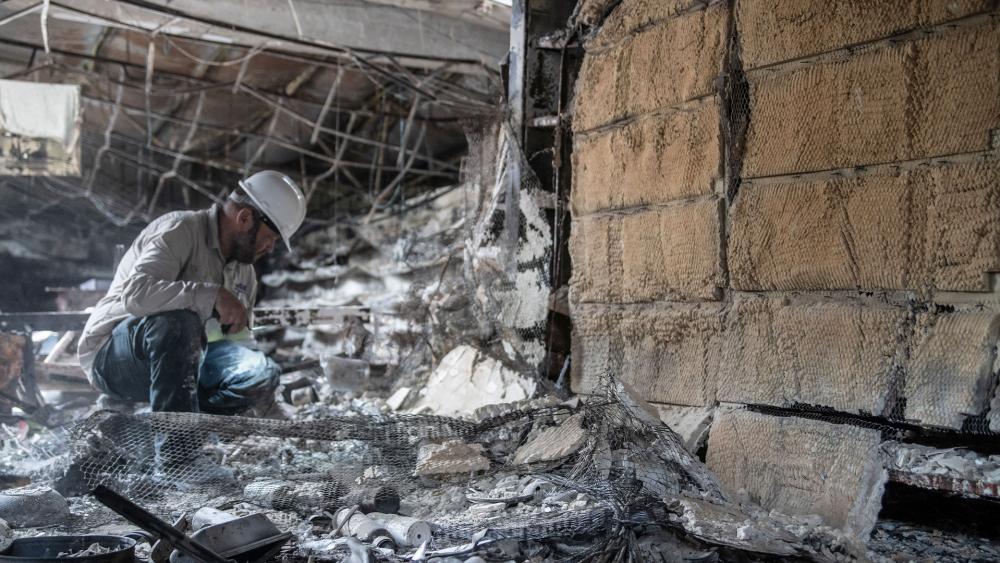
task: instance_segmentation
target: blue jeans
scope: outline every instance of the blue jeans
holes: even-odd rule
[[[97,354],[93,368],[94,379],[98,389],[116,399],[129,402],[149,402],[155,412],[204,412],[212,414],[237,414],[257,404],[264,404],[270,400],[279,382],[280,367],[264,354],[226,340],[206,344],[204,329],[198,314],[188,310],[174,310],[143,317],[130,317],[117,325],[108,341]]]

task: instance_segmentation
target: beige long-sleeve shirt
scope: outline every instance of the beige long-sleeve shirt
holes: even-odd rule
[[[250,312],[256,292],[256,279],[253,266],[232,261],[227,263],[221,252],[218,234],[218,206],[203,210],[175,212],[164,215],[151,222],[137,237],[119,263],[108,292],[96,305],[87,322],[78,344],[78,355],[82,367],[93,383],[92,369],[95,356],[110,336],[116,325],[130,316],[140,317],[171,310],[187,309],[196,312],[204,323],[211,319],[218,290],[222,286],[233,293]]]

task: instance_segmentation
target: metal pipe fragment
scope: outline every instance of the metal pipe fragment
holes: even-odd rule
[[[352,536],[375,547],[395,550],[397,546],[391,534],[377,522],[371,518],[358,512],[352,513],[352,509],[346,508],[339,511],[336,516],[338,527],[341,527],[341,533],[346,536]]]
[[[431,527],[427,522],[414,518],[399,515],[376,512],[371,512],[366,515],[384,526],[396,543],[401,546],[408,547],[418,547],[431,539]]]

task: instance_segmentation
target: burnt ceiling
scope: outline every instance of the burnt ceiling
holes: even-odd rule
[[[82,85],[82,174],[78,177],[0,177],[0,251],[21,256],[85,261],[107,255],[108,243],[127,241],[144,223],[170,209],[202,207],[223,196],[241,178],[261,168],[280,169],[299,181],[309,199],[309,224],[359,220],[375,209],[389,208],[422,191],[457,182],[465,149],[464,124],[495,112],[499,87],[498,62],[505,52],[510,9],[493,0],[272,0],[154,1],[132,0],[10,0],[0,3],[0,75],[7,79]]]

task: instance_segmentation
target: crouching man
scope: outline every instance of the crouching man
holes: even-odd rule
[[[141,232],[121,260],[108,293],[98,302],[82,333],[78,349],[79,360],[94,387],[113,398],[124,402],[149,402],[156,412],[198,412],[233,415],[270,402],[278,382],[279,367],[262,353],[233,342],[247,335],[256,289],[256,277],[252,264],[271,251],[280,237],[290,249],[289,239],[305,219],[305,199],[297,185],[288,177],[275,171],[263,171],[246,178],[224,203],[204,210],[173,212],[154,220]]]

